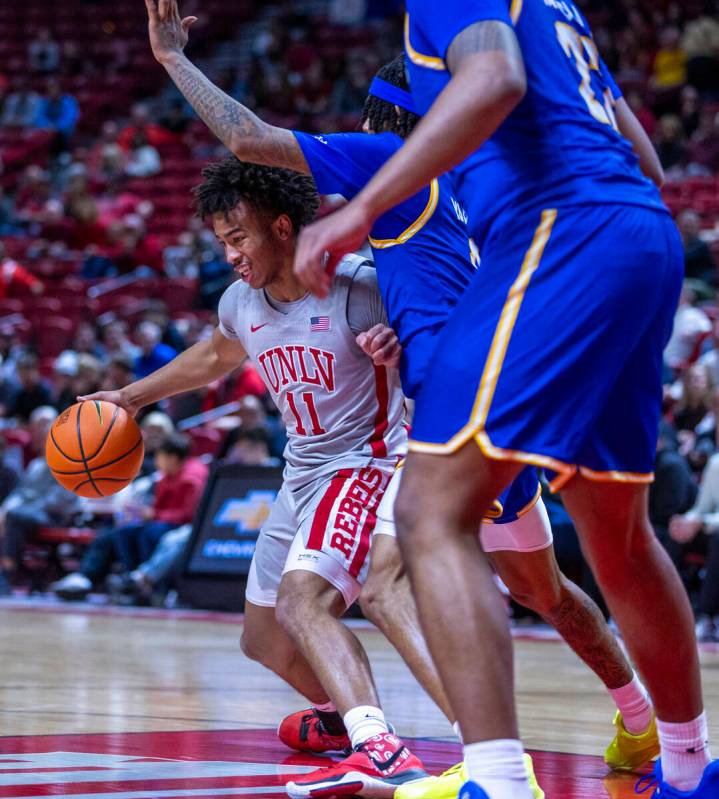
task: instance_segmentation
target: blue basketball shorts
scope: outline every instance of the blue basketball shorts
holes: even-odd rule
[[[662,354],[671,331],[683,275],[683,248],[677,229],[668,213],[630,205],[581,205],[518,215],[485,242],[480,268],[439,337],[433,359],[416,402],[411,451],[449,454],[474,439],[487,457],[541,466],[551,474],[552,488],[558,489],[578,471],[588,479],[644,483],[652,480],[662,394]]]

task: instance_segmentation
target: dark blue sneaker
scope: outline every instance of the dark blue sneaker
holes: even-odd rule
[[[489,799],[489,798],[485,791],[476,783],[472,781],[469,781],[464,784],[459,793],[458,799]]]
[[[635,786],[635,794],[643,794],[650,790],[654,790],[649,799],[717,799],[719,795],[719,760],[714,760],[706,767],[701,781],[695,790],[690,792],[680,791],[664,782],[660,761],[657,761],[653,772],[639,779]]]

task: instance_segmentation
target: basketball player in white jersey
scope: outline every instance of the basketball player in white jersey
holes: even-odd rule
[[[381,710],[366,653],[353,633],[338,620],[359,595],[368,573],[372,536],[382,495],[406,447],[403,397],[396,368],[400,349],[395,335],[387,326],[373,268],[356,255],[342,261],[328,299],[318,300],[305,292],[292,272],[297,231],[314,218],[319,200],[312,178],[283,169],[252,165],[230,158],[206,168],[196,194],[199,215],[211,218],[217,236],[241,279],[232,284],[219,301],[219,324],[210,339],[199,342],[158,371],[119,390],[82,397],[116,402],[131,413],[164,398],[203,386],[234,370],[249,355],[281,412],[288,434],[284,484],[259,537],[249,576],[242,646],[246,654],[274,671],[319,708],[340,713],[353,747],[353,769],[342,774],[342,785],[356,784],[358,794],[389,797],[398,785],[426,776],[421,763],[389,730]],[[403,581],[391,586],[396,613],[377,621],[391,642],[396,639],[410,667],[450,720],[452,714],[422,639],[408,585]],[[322,773],[323,788],[306,783],[287,785],[291,796],[329,796],[334,790]]]

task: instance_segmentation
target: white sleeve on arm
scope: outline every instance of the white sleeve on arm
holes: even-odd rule
[[[359,268],[355,275],[348,293],[347,310],[347,318],[350,329],[355,335],[368,330],[378,324],[389,325],[385,309],[383,305],[377,282],[376,268],[365,264]]]
[[[220,299],[218,307],[218,316],[219,322],[218,326],[222,334],[229,339],[239,340],[236,328],[237,322],[238,292],[241,287],[240,281],[235,281],[225,290]]]

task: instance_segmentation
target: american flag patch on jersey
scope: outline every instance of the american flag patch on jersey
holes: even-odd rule
[[[321,316],[317,317],[310,317],[310,332],[321,332],[330,330],[330,318],[327,316]]]

